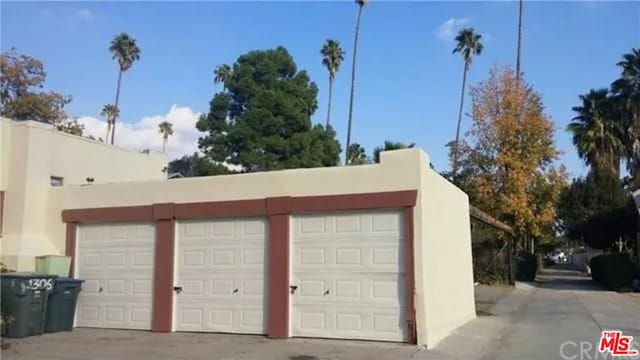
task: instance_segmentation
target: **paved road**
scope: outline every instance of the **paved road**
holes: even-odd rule
[[[632,335],[639,344],[635,347],[640,348],[640,294],[624,294],[601,290],[588,277],[568,266],[557,266],[541,273],[536,281],[526,293],[520,294],[526,298],[522,306],[511,312],[503,312],[507,322],[488,347],[482,359],[566,359],[579,360],[613,358],[597,352],[602,330],[621,330],[624,335]],[[500,316],[499,307],[497,311]]]
[[[509,359],[578,360],[613,359],[596,353],[595,346],[603,329],[618,329],[640,341],[640,294],[620,294],[599,289],[589,278],[570,268],[557,267],[543,272],[536,283],[518,285],[510,293],[504,289],[483,289],[483,301],[500,300],[490,311],[496,316],[481,316],[457,330],[433,349],[426,350],[415,346],[389,343],[298,339],[274,341],[258,336],[240,336],[216,334],[198,334],[182,333],[162,334],[146,332],[90,329],[76,329],[70,333],[59,333],[10,341],[11,348],[2,352],[2,359],[56,359],[60,360],[117,359],[150,359],[290,360],[449,359],[505,360]]]

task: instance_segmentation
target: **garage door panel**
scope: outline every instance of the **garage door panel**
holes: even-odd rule
[[[294,335],[319,337],[360,339],[394,341],[406,341],[406,319],[402,310],[388,311],[377,311],[364,310],[360,307],[356,306],[339,310],[329,308],[319,311],[311,305],[307,308],[301,306],[293,312],[294,321],[292,331]]]
[[[325,274],[311,273],[307,274],[298,274],[295,281],[298,288],[296,292],[296,304],[312,303],[333,304],[350,304],[356,302],[360,305],[374,304],[378,306],[389,306],[393,307],[404,306],[406,297],[405,275],[390,275],[370,274],[371,279],[358,279],[357,276]]]
[[[106,246],[102,248],[96,248],[90,249],[83,247],[79,255],[79,271],[86,273],[104,273],[105,270],[112,271],[124,271],[131,272],[137,269],[152,270],[154,265],[154,252],[151,243],[145,248],[111,249],[111,247]]]
[[[155,236],[155,226],[149,223],[128,224],[103,224],[81,225],[78,232],[78,255],[77,275],[84,280],[83,291],[79,293],[77,326],[131,329],[151,329],[151,321]]]
[[[216,307],[206,306],[185,306],[178,310],[177,316],[180,323],[180,330],[185,331],[212,332],[247,333],[250,334],[262,334],[265,321],[265,315],[261,307],[252,308],[238,304],[216,304]]]
[[[99,293],[100,283],[99,279],[83,278],[84,282],[82,285],[82,292],[87,296],[92,295],[96,295]]]
[[[351,270],[382,271],[389,271],[396,272],[404,270],[398,267],[405,262],[405,253],[398,248],[398,244],[405,240],[397,237],[376,242],[370,239],[362,240],[352,239],[326,240],[320,239],[310,242],[294,240],[294,251],[293,265],[302,270],[336,271]],[[332,267],[327,270],[327,266]]]
[[[292,298],[293,307],[291,321],[292,335],[297,336],[402,341],[407,341],[406,306],[406,288],[404,238],[402,215],[401,211],[364,211],[329,214],[306,215],[294,217],[293,224],[292,250],[293,284],[299,286]]]
[[[176,284],[183,287],[183,291],[176,295],[176,329],[180,331],[196,331],[264,334],[266,330],[265,298],[266,248],[266,218],[242,218],[241,219],[203,220],[182,222],[178,224],[179,237],[177,243],[177,271]]]
[[[380,211],[375,214],[365,213],[366,212],[356,213],[347,212],[328,215],[324,214],[308,215],[297,217],[294,227],[294,233],[296,241],[312,240],[325,237],[329,234],[331,239],[350,238],[368,238],[381,236],[384,237],[401,237],[405,235],[402,232],[403,221],[401,212],[396,211]]]
[[[243,242],[245,248],[239,249],[237,243],[226,244],[216,244],[216,249],[204,250],[203,247],[212,247],[211,242],[200,244],[189,244],[189,249],[185,249],[179,255],[179,266],[186,271],[219,268],[229,268],[239,270],[246,269],[263,270],[265,262],[264,259],[264,239],[254,244]]]

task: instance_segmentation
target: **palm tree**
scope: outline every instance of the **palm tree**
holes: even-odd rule
[[[519,0],[518,26],[517,39],[517,44],[516,67],[516,84],[519,84],[521,76],[521,59],[522,37],[522,32],[523,10],[524,0]]]
[[[107,143],[109,138],[110,133],[114,118],[117,117],[117,113],[118,111],[113,104],[107,104],[105,105],[104,105],[101,112],[101,116],[105,117],[107,122],[107,130],[105,139],[105,143]]]
[[[397,142],[389,141],[388,140],[384,142],[384,146],[382,147],[376,147],[374,150],[373,155],[373,159],[375,163],[379,163],[380,161],[380,153],[384,151],[400,150],[401,149],[413,148],[415,145],[415,143],[407,144],[401,142]]]
[[[573,142],[578,151],[578,155],[590,166],[592,171],[596,171],[607,168],[619,177],[620,158],[624,151],[622,139],[624,131],[616,115],[615,106],[609,94],[607,89],[592,90],[588,94],[579,96],[583,105],[571,108],[577,114],[567,128],[573,135]]]
[[[231,78],[232,72],[232,70],[230,66],[226,64],[222,64],[217,67],[214,71],[214,82],[215,84],[222,83],[223,85],[223,90],[226,90],[226,85],[227,81]]]
[[[458,155],[459,138],[464,100],[467,74],[474,55],[480,55],[483,49],[483,45],[480,41],[481,39],[481,35],[475,33],[473,28],[466,28],[461,30],[454,40],[458,43],[457,44],[452,53],[460,53],[464,61],[464,65],[460,103],[459,110],[454,147],[452,175],[455,176],[457,172],[458,164]]]
[[[612,90],[619,104],[621,116],[624,121],[624,126],[627,135],[624,140],[626,149],[627,167],[634,181],[634,187],[640,187],[640,49],[633,48],[631,52],[623,55],[623,60],[617,64],[622,70],[621,76],[612,85]]]
[[[168,141],[169,136],[173,135],[172,123],[171,123],[167,121],[164,121],[159,124],[159,132],[162,134],[163,138],[163,153],[164,153],[166,149],[166,145]]]
[[[114,145],[116,119],[119,114],[119,100],[121,81],[123,72],[128,71],[135,61],[139,60],[140,56],[140,50],[136,44],[136,40],[126,33],[121,33],[112,40],[109,50],[111,51],[113,59],[117,60],[119,66],[119,70],[115,100],[114,106],[116,110],[115,115],[117,116],[113,117],[112,128],[111,144]]]
[[[359,37],[360,23],[362,11],[364,7],[368,2],[368,0],[355,0],[356,5],[358,5],[358,10],[355,30],[354,45],[352,63],[351,82],[350,97],[348,119],[348,125],[346,145],[346,149],[349,149],[351,138],[352,119],[354,98],[356,65],[357,53],[358,41]],[[345,151],[345,165],[348,165],[349,156],[348,151]]]
[[[321,50],[322,59],[322,63],[327,69],[329,73],[329,92],[327,113],[326,128],[328,128],[330,124],[333,82],[341,64],[344,59],[345,51],[340,47],[340,43],[336,40],[328,39],[323,46]]]

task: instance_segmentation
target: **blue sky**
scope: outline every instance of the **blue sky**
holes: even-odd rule
[[[130,124],[130,134],[116,135],[116,141],[127,146],[149,146],[143,136],[154,136],[152,147],[160,146],[160,138],[152,127],[136,135],[135,131],[162,118],[188,117],[180,131],[192,133],[179,135],[169,153],[172,157],[194,150],[197,135],[191,127],[197,112],[207,111],[209,100],[220,87],[213,85],[213,69],[220,63],[230,63],[248,50],[285,46],[293,56],[299,68],[307,70],[320,89],[318,99],[320,106],[314,117],[315,122],[324,122],[327,98],[327,73],[320,63],[319,48],[328,37],[338,39],[351,56],[356,8],[352,1],[330,2],[259,2],[1,2],[1,46],[3,51],[12,46],[43,61],[48,74],[45,88],[73,95],[73,101],[68,107],[68,115],[87,119],[89,129],[103,125],[95,120],[104,104],[113,102],[117,68],[108,51],[109,42],[116,33],[127,32],[136,38],[142,51],[142,58],[124,76],[120,107],[122,121]],[[468,81],[472,84],[486,78],[491,64],[515,64],[517,2],[402,2],[373,0],[363,13],[356,88],[353,139],[369,151],[386,140],[413,142],[427,151],[438,170],[448,169],[446,143],[454,138],[463,63],[458,55],[452,55],[452,35],[462,27],[471,26],[484,35],[485,51],[472,65]],[[548,113],[557,124],[556,140],[563,153],[562,160],[574,176],[586,171],[576,155],[565,127],[573,115],[570,107],[577,105],[577,95],[595,87],[607,86],[620,74],[615,65],[624,53],[640,45],[640,2],[540,2],[526,1],[525,6],[523,42],[523,69],[527,80],[542,94]],[[345,141],[348,100],[350,61],[345,61],[334,88],[333,120],[341,142]],[[465,117],[463,127],[467,129],[472,121]]]

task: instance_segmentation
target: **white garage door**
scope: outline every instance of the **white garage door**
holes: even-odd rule
[[[267,227],[265,218],[244,218],[239,219],[185,221],[179,224],[178,247],[177,256],[176,293],[174,297],[176,301],[175,322],[177,331],[227,332],[231,333],[262,334],[266,333],[265,293],[266,273],[266,257],[265,252]]]
[[[85,280],[78,301],[77,326],[90,327],[151,330],[155,232],[155,225],[148,223],[142,224],[122,223],[112,224],[80,225],[78,230],[77,245],[77,262],[76,273],[78,278]]]
[[[291,318],[292,336],[400,341],[407,341],[405,266],[404,240],[402,226],[402,213],[398,211],[366,212],[297,216],[293,222],[293,248],[292,253],[293,267],[292,286],[297,286],[292,296],[293,312]]]

